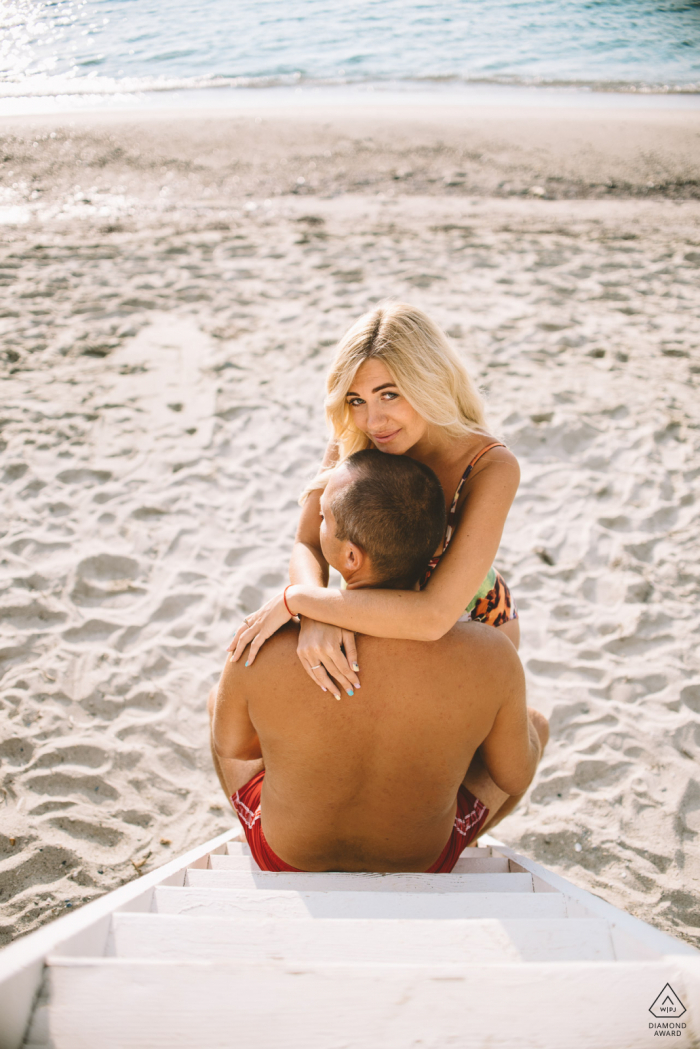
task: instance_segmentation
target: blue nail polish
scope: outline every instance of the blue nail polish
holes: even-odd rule
[[[351,697],[354,695],[354,692],[352,688],[351,688],[347,690],[347,694],[350,698]]]
[[[249,666],[249,662],[247,660],[245,663],[245,667],[248,667]]]

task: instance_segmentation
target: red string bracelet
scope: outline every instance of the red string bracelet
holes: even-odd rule
[[[285,589],[283,593],[283,601],[286,609],[290,616],[295,622],[299,622],[299,616],[294,614],[289,607],[286,596],[287,590],[294,584],[289,584]]]

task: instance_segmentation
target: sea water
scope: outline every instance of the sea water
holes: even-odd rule
[[[554,85],[590,90],[654,93],[700,93],[700,0],[457,0],[423,4],[406,0],[121,0],[0,0],[0,97],[73,95],[150,97],[156,91],[305,86],[408,84]]]

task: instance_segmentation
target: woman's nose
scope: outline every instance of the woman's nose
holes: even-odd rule
[[[381,423],[385,420],[386,416],[385,406],[383,402],[368,403],[368,429],[373,430]]]

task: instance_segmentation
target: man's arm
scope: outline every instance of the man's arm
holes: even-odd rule
[[[246,672],[242,663],[232,664],[227,660],[217,688],[212,721],[212,742],[217,755],[223,759],[254,760],[262,757],[258,736],[249,716],[247,700],[241,676]]]
[[[526,695],[524,673],[517,655],[513,650],[513,658],[507,660],[508,675],[501,675],[503,695],[502,702],[491,730],[481,746],[481,754],[491,778],[500,789],[511,796],[521,795],[526,791],[532,780],[543,750],[543,744],[533,721],[536,711],[530,717],[526,703]]]

